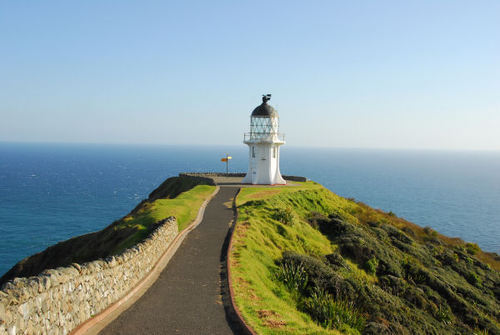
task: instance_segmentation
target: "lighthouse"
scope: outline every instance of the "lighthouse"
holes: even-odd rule
[[[267,94],[262,96],[262,103],[253,110],[250,119],[250,132],[244,134],[244,143],[249,146],[249,163],[248,172],[242,182],[250,184],[267,184],[271,185],[280,184],[287,184],[281,175],[279,166],[280,150],[280,146],[285,144],[284,138],[284,134],[279,133],[279,116],[277,111],[267,103],[271,99],[271,94]]]

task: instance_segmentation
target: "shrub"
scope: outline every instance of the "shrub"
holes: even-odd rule
[[[276,209],[272,216],[273,219],[287,225],[293,225],[295,221],[295,212],[290,208],[288,207],[284,209],[280,208]]]
[[[281,263],[278,268],[276,275],[277,279],[284,283],[287,288],[299,292],[305,290],[308,282],[308,277],[303,265],[299,263]]]
[[[466,278],[468,282],[472,285],[480,287],[482,286],[482,282],[480,277],[474,272],[469,272],[469,273]]]
[[[406,226],[402,228],[402,232],[403,231],[407,234],[412,237],[415,237],[416,235],[414,231],[409,227]]]
[[[326,261],[327,259],[328,264],[332,265],[332,266],[337,268],[342,267],[346,269],[350,270],[350,268],[341,255],[337,253],[333,253],[325,256]]]
[[[452,265],[459,262],[459,258],[457,254],[450,250],[445,250],[445,251],[436,255],[436,259],[438,259],[444,265]]]
[[[472,255],[474,255],[478,253],[481,249],[479,247],[476,243],[466,243],[465,247],[467,252]]]
[[[444,306],[440,305],[439,306],[434,313],[434,317],[439,321],[445,324],[450,324],[452,320],[452,314],[450,309],[448,306]]]
[[[380,275],[392,275],[397,277],[401,277],[402,276],[402,272],[401,265],[399,264],[397,259],[392,259],[386,256],[385,260],[381,259],[379,261],[377,269],[377,273]]]
[[[376,273],[378,265],[378,261],[377,258],[373,257],[364,263],[364,268],[368,273],[373,275]]]
[[[438,233],[430,227],[428,226],[427,226],[423,228],[424,232],[428,235],[433,237],[437,237]]]
[[[319,227],[319,222],[324,222],[328,220],[328,218],[324,215],[318,212],[314,211],[313,211],[311,212],[310,212],[307,219],[308,219],[308,222],[313,228],[318,229]]]
[[[401,230],[395,227],[388,224],[384,224],[386,225],[382,225],[382,227],[388,234],[392,238],[393,242],[396,240],[406,244],[412,244],[413,240],[409,237]]]
[[[379,285],[384,291],[388,292],[393,295],[400,295],[405,292],[406,288],[407,290],[408,285],[405,280],[402,279],[391,275],[384,275],[380,277],[379,278]]]
[[[335,298],[352,299],[355,297],[355,290],[350,283],[346,281],[329,266],[320,260],[310,256],[299,254],[294,252],[286,251],[283,256],[278,265],[285,263],[292,264],[300,264],[304,269],[307,274],[308,278],[307,286],[304,294],[308,295],[316,288],[320,288],[328,293],[333,294]]]
[[[310,316],[324,327],[329,328],[334,328],[343,330],[348,333],[354,334],[362,332],[365,326],[365,320],[354,307],[353,304],[342,300],[335,301],[332,296],[321,289],[317,288],[312,292],[311,297],[306,299],[303,306],[305,310]]]
[[[332,269],[319,260],[313,257],[296,253],[289,251],[285,251],[282,258],[279,262],[279,265],[283,264],[287,264],[302,267],[309,277],[310,281],[321,282],[325,282],[330,280],[335,275]]]
[[[342,253],[343,257],[348,257],[360,264],[362,264],[367,261],[371,258],[375,256],[375,250],[372,249],[372,243],[367,243],[366,240],[361,237],[357,236],[353,234],[348,235],[343,237],[338,238],[337,242],[340,248],[340,252]]]

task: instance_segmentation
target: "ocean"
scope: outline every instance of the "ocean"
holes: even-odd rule
[[[132,209],[165,179],[183,172],[225,172],[225,165],[220,160],[226,153],[231,155],[230,172],[245,172],[247,167],[247,149],[244,145],[223,147],[193,146],[62,144],[38,144],[0,143],[0,276],[18,261],[53,244],[71,237],[99,230],[125,215]],[[429,226],[444,234],[477,243],[486,251],[500,252],[500,152],[468,152],[296,148],[284,145],[281,152],[281,170],[283,174],[305,176],[320,183],[339,195],[356,199],[374,207],[389,211],[422,226]]]

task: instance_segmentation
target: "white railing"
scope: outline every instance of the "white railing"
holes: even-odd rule
[[[252,132],[248,133],[244,133],[244,142],[255,141],[275,141],[284,142],[285,140],[285,134],[281,133],[275,133],[277,132],[272,133],[264,132]]]

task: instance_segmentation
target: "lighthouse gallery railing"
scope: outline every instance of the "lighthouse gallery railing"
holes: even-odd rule
[[[244,142],[253,141],[277,141],[284,142],[285,140],[285,135],[284,133],[280,133],[258,132],[250,132],[248,133],[244,133]]]

